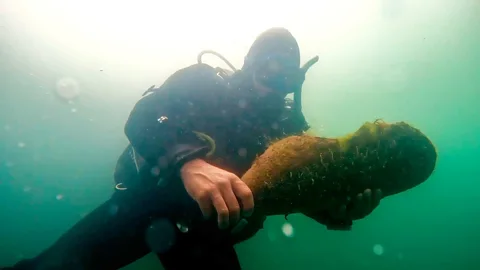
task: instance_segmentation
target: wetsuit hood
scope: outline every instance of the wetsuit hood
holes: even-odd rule
[[[297,41],[289,31],[283,28],[271,28],[259,35],[252,45],[247,55],[244,60],[244,64],[242,70],[247,73],[252,75],[254,80],[269,88],[286,95],[293,92],[301,86],[305,78],[304,73],[300,68],[300,51]]]
[[[263,62],[270,58],[281,57],[286,62],[288,61],[289,66],[300,68],[300,50],[297,41],[287,29],[283,28],[272,28],[265,31],[258,36],[250,48],[250,49],[244,60],[244,64],[241,70],[247,71],[259,65],[263,64]]]

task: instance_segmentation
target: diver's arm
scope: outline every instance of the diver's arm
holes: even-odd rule
[[[125,133],[137,153],[146,160],[150,166],[158,166],[161,172],[165,171],[161,169],[172,169],[180,165],[188,159],[203,155],[208,152],[208,147],[186,127],[182,123],[185,119],[180,119],[175,112],[184,108],[172,108],[163,102],[161,93],[154,93],[139,101],[131,113],[125,127]]]
[[[199,138],[191,129],[197,118],[203,116],[191,111],[195,109],[206,107],[210,97],[214,96],[216,91],[223,91],[213,76],[216,76],[209,66],[203,65],[195,65],[174,73],[164,84],[161,88],[137,102],[129,117],[125,126],[125,133],[137,153],[145,159],[150,166],[157,166],[160,170],[160,176],[176,171],[187,161],[205,156],[209,150],[209,145]]]

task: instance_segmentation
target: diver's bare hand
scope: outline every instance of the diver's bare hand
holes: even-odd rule
[[[248,186],[239,178],[234,174],[214,166],[202,160],[198,159],[186,163],[181,169],[181,177],[187,192],[198,204],[205,218],[211,217],[214,207],[218,215],[218,224],[221,229],[227,228],[231,225],[233,225],[239,221],[240,215],[249,216],[253,213],[254,202],[252,193]]]
[[[379,188],[373,192],[369,189],[367,189],[362,193],[360,193],[355,196],[355,198],[351,199],[345,204],[340,207],[339,211],[335,214],[336,218],[356,220],[361,219],[372,213],[374,209],[378,206],[383,196],[382,192]]]

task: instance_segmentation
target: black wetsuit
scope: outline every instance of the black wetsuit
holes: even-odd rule
[[[253,99],[249,79],[243,80],[240,72],[229,80],[220,78],[212,67],[202,64],[197,64],[176,72],[160,87],[140,100],[132,111],[125,128],[125,132],[131,144],[125,150],[117,163],[115,181],[128,189],[114,192],[110,199],[81,220],[69,230],[54,244],[35,258],[19,262],[14,269],[48,270],[65,269],[71,270],[80,269],[117,269],[129,264],[149,253],[151,249],[146,240],[146,230],[156,218],[167,217],[174,223],[184,218],[194,224],[186,234],[176,229],[177,239],[170,251],[157,255],[166,269],[189,269],[193,268],[218,269],[241,269],[233,245],[254,235],[262,226],[263,220],[249,226],[240,235],[231,236],[228,231],[217,230],[216,221],[193,223],[202,219],[198,207],[185,191],[178,174],[179,169],[186,161],[196,158],[204,158],[210,163],[241,176],[251,165],[256,156],[265,150],[270,139],[301,133],[308,127],[304,120],[282,100],[282,105]],[[210,148],[208,143],[198,137],[193,131],[203,132],[215,140],[215,153],[210,157],[205,157]],[[147,165],[137,168],[133,158],[133,151],[145,159]]]

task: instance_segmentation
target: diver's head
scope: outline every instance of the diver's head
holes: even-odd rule
[[[288,30],[283,28],[271,28],[258,36],[251,47],[244,61],[242,71],[252,76],[254,88],[262,93],[269,94],[276,94],[283,97],[301,88],[305,77],[305,73],[300,67],[300,52],[298,44],[296,40]]]

